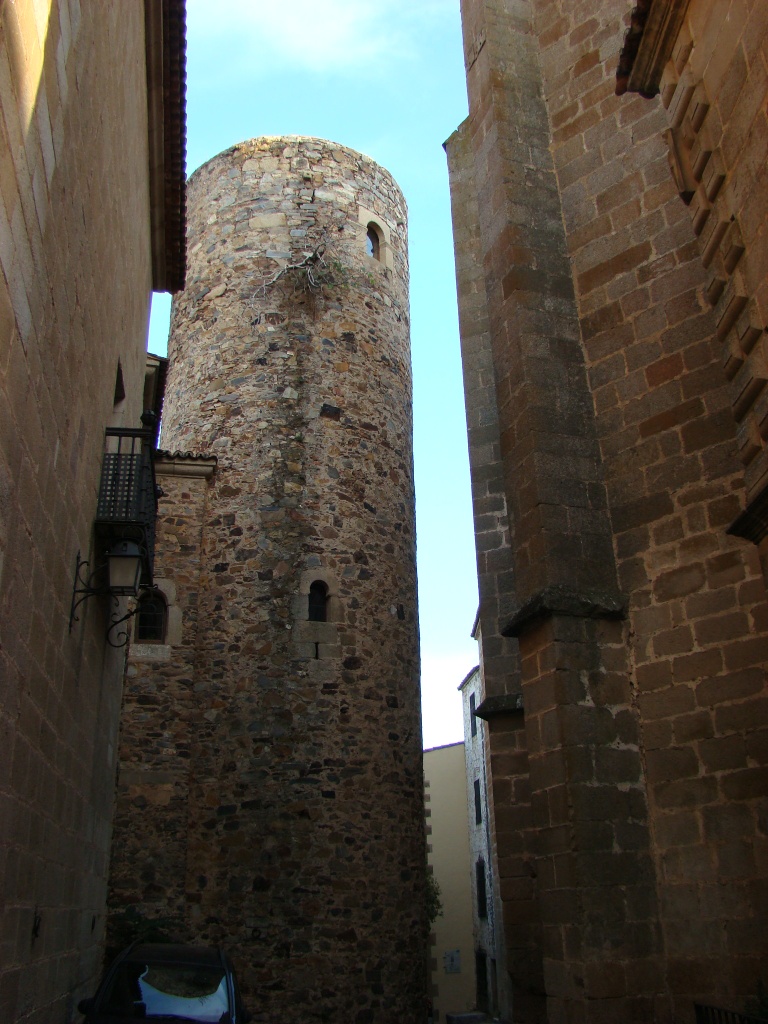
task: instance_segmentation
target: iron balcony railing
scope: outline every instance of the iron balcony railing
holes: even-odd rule
[[[766,1024],[766,1017],[756,1017],[737,1012],[714,1007],[695,1004],[696,1024]]]
[[[141,547],[143,565],[141,582],[143,586],[152,586],[155,532],[157,513],[157,492],[154,464],[154,432],[149,429],[107,428],[95,525],[97,536],[110,544],[122,540],[135,541]]]

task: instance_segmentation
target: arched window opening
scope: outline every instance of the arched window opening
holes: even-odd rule
[[[143,594],[139,601],[139,606],[137,614],[137,642],[161,644],[165,642],[167,615],[167,609],[165,601],[158,590]]]
[[[309,594],[309,610],[308,617],[309,621],[314,621],[323,622],[327,621],[328,586],[323,582],[319,580],[314,582],[310,585]]]
[[[379,261],[381,260],[380,249],[380,237],[377,227],[372,222],[367,225],[367,240],[366,242],[368,255]]]
[[[120,360],[118,360],[114,389],[113,406],[116,406],[125,399],[126,395],[123,373]]]

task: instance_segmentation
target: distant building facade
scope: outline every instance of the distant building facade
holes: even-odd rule
[[[430,939],[431,1006],[433,1022],[446,1022],[446,1014],[459,1014],[476,1009],[476,960],[473,936],[473,893],[467,806],[465,746],[462,742],[424,750],[424,775],[428,869],[438,883],[443,912],[432,924]]]
[[[124,651],[111,647],[106,637],[111,609],[106,594],[87,599],[71,614],[78,556],[87,563],[80,581],[90,576],[105,556],[94,530],[106,428],[141,428],[140,414],[156,401],[157,364],[146,370],[146,340],[151,292],[184,286],[184,6],[182,2],[117,3],[18,0],[0,6],[0,739],[0,1019],[15,1024],[62,1024],[73,1020],[77,998],[91,994],[101,967]]]
[[[486,740],[487,724],[474,713],[484,700],[481,671],[479,665],[467,675],[459,687],[462,697],[469,839],[472,889],[474,954],[476,983],[475,1006],[493,1017],[497,1016],[499,1008],[499,992],[498,963],[502,940],[497,935],[497,927],[501,921],[499,899],[495,880],[497,872],[490,817],[493,804],[488,800],[487,744]]]
[[[598,2],[587,9],[555,0],[464,0],[462,11],[470,116],[448,142],[480,593],[481,660],[486,698],[476,711],[489,723],[490,788],[510,998],[502,1012],[517,1024],[545,1021],[692,1020],[694,1002],[741,1008],[768,974],[765,914],[768,770],[765,734],[768,605],[760,558],[768,544],[766,333],[768,315],[767,8],[759,3]]]

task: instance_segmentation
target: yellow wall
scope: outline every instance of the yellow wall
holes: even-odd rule
[[[443,913],[432,926],[430,955],[431,961],[432,998],[435,1021],[445,1021],[445,1013],[458,1013],[473,1009],[475,1004],[475,976],[466,775],[464,743],[424,751],[425,791],[428,841],[428,862],[441,889]],[[460,973],[445,973],[444,954],[455,949],[460,952]]]

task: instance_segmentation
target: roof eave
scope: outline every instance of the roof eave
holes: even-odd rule
[[[186,265],[186,197],[185,174],[186,150],[186,33],[185,0],[145,0],[147,82],[152,273],[152,286],[155,291],[176,292],[184,288]]]

